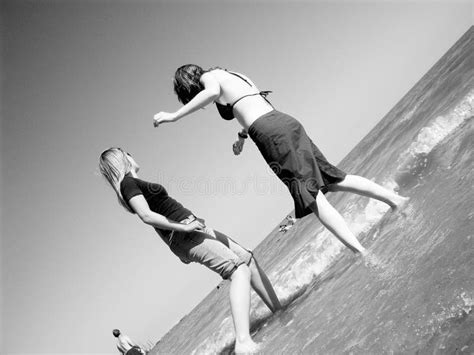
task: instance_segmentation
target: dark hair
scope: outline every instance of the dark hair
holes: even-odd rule
[[[178,98],[181,103],[186,104],[194,98],[198,93],[204,89],[204,86],[201,84],[200,79],[205,72],[201,67],[193,64],[188,64],[180,67],[176,70],[173,85],[174,83],[174,90]]]
[[[120,335],[120,330],[116,329],[113,330],[113,334],[116,338],[117,337]]]

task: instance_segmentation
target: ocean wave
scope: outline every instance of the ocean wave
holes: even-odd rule
[[[281,261],[269,275],[273,281],[275,290],[282,304],[286,305],[303,293],[312,282],[335,262],[345,247],[337,238],[324,228],[321,227],[315,230],[313,239],[295,252],[293,257]],[[368,232],[378,223],[389,208],[386,204],[370,199],[362,210],[357,202],[346,205],[342,213],[350,228],[357,237]],[[196,355],[214,353],[219,353],[234,343],[234,331],[231,317],[226,317],[215,332],[196,347],[192,354]],[[271,316],[271,312],[258,297],[252,297],[251,319],[254,324],[263,321]],[[387,180],[383,184],[387,189],[395,190],[399,187],[394,180]]]
[[[275,290],[284,306],[300,295],[312,282],[335,262],[345,248],[343,244],[328,231],[321,227],[314,231],[314,238],[302,246],[291,257],[280,261],[269,275],[273,281]],[[437,117],[419,131],[415,139],[406,150],[401,153],[397,163],[398,178],[387,178],[382,185],[393,191],[398,191],[400,183],[400,174],[407,172],[412,175],[427,165],[427,155],[450,134],[456,130],[462,123],[473,116],[474,89],[467,95],[453,109],[445,115]],[[363,209],[360,209],[360,202],[349,203],[341,213],[355,235],[360,239],[361,235],[368,232],[378,223],[389,208],[386,204],[370,199]],[[191,354],[196,355],[214,353],[219,353],[231,347],[234,341],[234,332],[232,319],[230,316],[223,319],[216,331],[199,344]],[[268,319],[272,314],[259,298],[253,296],[251,318],[253,323]],[[442,318],[454,316],[459,310],[456,306],[452,311],[438,315]],[[468,301],[463,303],[469,308],[468,313],[472,310],[472,297]],[[433,317],[433,327],[442,320],[435,317]]]
[[[397,162],[397,170],[401,172],[417,171],[421,167],[426,166],[426,161],[425,157],[450,134],[456,130],[462,123],[474,115],[474,90],[471,90],[452,110],[445,115],[439,116],[434,119],[426,126],[421,129],[415,139],[405,151],[400,156]]]
[[[456,296],[451,305],[441,306],[439,311],[432,313],[425,324],[420,326],[415,329],[415,333],[422,338],[429,338],[432,336],[436,336],[446,325],[460,320],[471,314],[474,308],[474,294],[463,291]]]
[[[314,279],[330,267],[336,260],[345,247],[333,234],[326,229],[322,228],[316,231],[317,235],[313,240],[301,247],[296,258],[285,263],[272,273],[272,277],[275,281],[275,288],[283,303],[287,300],[289,300],[302,289],[309,285]],[[352,232],[359,238],[363,234],[371,230],[387,211],[390,208],[385,204],[375,200],[369,200],[365,207],[359,212],[357,212],[358,207],[357,203],[349,204],[342,213],[342,214]],[[395,190],[398,186],[394,181],[387,181],[383,184],[391,190]]]
[[[204,340],[197,348],[193,350],[192,355],[196,355],[215,354],[220,353],[225,348],[231,346],[234,341],[234,332],[233,325],[232,321],[230,317],[226,317],[217,328],[218,330],[209,337]]]

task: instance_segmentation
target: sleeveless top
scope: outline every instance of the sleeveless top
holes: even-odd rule
[[[218,111],[221,117],[226,120],[230,120],[234,119],[233,108],[235,104],[241,100],[246,97],[259,95],[262,96],[271,106],[271,103],[267,100],[266,96],[273,91],[259,91],[261,92],[250,94],[244,95],[236,100],[231,104],[229,103],[225,104],[215,103]],[[241,79],[247,83],[252,88],[252,84],[247,80],[243,77],[236,73],[225,70],[229,73]]]

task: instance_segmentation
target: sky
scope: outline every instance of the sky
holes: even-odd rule
[[[261,89],[274,91],[269,98],[276,108],[295,116],[331,162],[338,163],[472,25],[472,5],[467,1],[358,2],[248,1],[11,1],[2,4],[1,179],[1,226],[2,354],[112,354],[116,352],[112,329],[118,328],[135,340],[156,342],[220,282],[219,276],[198,265],[182,265],[151,228],[119,206],[110,187],[98,173],[98,155],[110,146],[120,146],[130,152],[141,166],[140,178],[162,183],[171,195],[215,228],[237,239],[242,245],[253,249],[294,208],[290,195],[271,172],[251,141],[247,142],[242,155],[234,157],[231,146],[239,129],[238,123],[221,120],[213,106],[170,125],[152,128],[153,115],[160,111],[174,111],[180,107],[171,87],[174,70],[182,64],[195,63],[205,67],[219,66],[247,74]]]

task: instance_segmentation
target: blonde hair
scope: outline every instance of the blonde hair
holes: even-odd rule
[[[99,168],[101,173],[113,188],[117,196],[120,205],[124,207],[128,212],[135,213],[124,200],[120,190],[120,185],[125,175],[131,171],[132,166],[125,153],[122,149],[113,147],[106,150],[100,155],[99,164]]]

